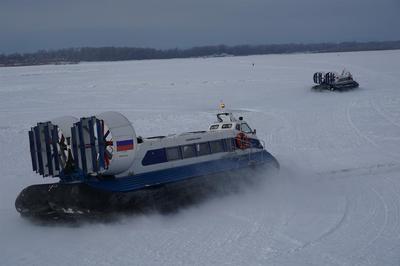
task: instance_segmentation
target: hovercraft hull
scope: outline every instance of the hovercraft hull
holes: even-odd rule
[[[312,89],[320,91],[325,90],[329,90],[333,91],[335,90],[340,91],[344,91],[357,88],[359,87],[359,84],[355,81],[350,81],[352,82],[347,82],[332,84],[321,84],[313,86]]]
[[[360,87],[359,86],[359,84],[355,81],[347,81],[349,82],[337,83],[334,85],[335,90],[343,91],[352,89]]]
[[[131,212],[145,212],[150,210],[167,211],[172,211],[179,207],[198,201],[210,193],[222,188],[225,192],[237,189],[242,181],[250,182],[254,176],[251,171],[261,166],[270,169],[279,169],[279,163],[272,155],[265,150],[251,155],[251,161],[248,155],[208,162],[143,174],[108,180],[102,180],[94,179],[78,183],[60,183],[35,185],[25,188],[18,196],[15,203],[16,209],[24,216],[38,218],[49,218],[82,217],[95,218],[112,213]]]

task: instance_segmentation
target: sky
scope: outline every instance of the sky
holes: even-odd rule
[[[252,44],[306,43],[355,41],[373,41],[400,40],[400,0],[248,0],[135,0],[0,0],[0,53],[30,52],[42,49],[52,49],[88,46],[96,47],[111,46],[148,47],[163,49],[172,48],[187,48],[195,46],[224,44],[229,45]]]

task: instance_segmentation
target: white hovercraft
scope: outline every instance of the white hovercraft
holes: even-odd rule
[[[78,119],[73,117],[63,117],[47,122],[39,123],[29,131],[30,148],[33,170],[45,177],[50,176],[59,178],[59,182],[51,184],[42,184],[29,186],[22,191],[16,200],[16,209],[24,216],[43,216],[113,212],[138,207],[151,201],[165,188],[179,194],[175,188],[182,190],[191,187],[192,191],[200,190],[205,177],[213,177],[217,174],[233,172],[259,165],[269,165],[279,169],[279,163],[264,147],[261,141],[257,138],[256,133],[240,116],[237,120],[230,112],[217,113],[218,120],[205,131],[188,132],[177,135],[159,136],[146,138],[138,137],[130,121],[119,112],[106,112],[95,116]]]

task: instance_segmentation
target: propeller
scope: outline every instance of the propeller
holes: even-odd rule
[[[325,82],[324,75],[322,72],[317,72],[315,73],[314,73],[313,77],[314,83],[319,84],[321,84]]]
[[[67,160],[68,154],[68,145],[66,144],[66,140],[63,134],[59,130],[58,134],[60,135],[61,133],[61,138],[59,138],[59,143],[58,141],[59,149],[59,154],[61,159],[62,165],[66,165],[65,164]]]
[[[62,131],[57,126],[57,142],[56,140],[57,145],[58,153],[53,153],[52,156],[53,158],[58,155],[60,162],[62,168],[66,168],[65,167],[69,158],[69,154],[71,154],[71,152],[69,152],[71,149],[70,145],[69,140],[66,139]]]
[[[112,158],[113,147],[113,143],[112,136],[109,134],[111,133],[109,129],[107,129],[106,133],[105,131],[104,126],[104,122],[102,120],[102,132],[104,132],[105,132],[105,133],[103,137],[104,147],[105,145],[104,154],[104,158],[105,168],[108,169],[108,167]]]
[[[113,142],[111,133],[109,129],[105,130],[105,128],[104,121],[100,120],[99,119],[97,123],[101,123],[101,132],[97,132],[96,128],[96,124],[93,125],[94,129],[95,140],[99,139],[99,134],[104,134],[102,138],[103,138],[104,152],[104,165],[105,169],[108,169],[111,160],[113,156],[112,154],[113,152]],[[100,154],[97,154],[97,163],[99,166],[100,162]],[[87,126],[83,126],[83,128],[86,132],[90,132],[88,127]]]
[[[56,138],[55,141],[57,147],[53,146],[52,159],[56,160],[55,159],[56,155],[58,158],[58,163],[55,165],[59,164],[61,167],[61,169],[71,168],[72,169],[73,168],[73,164],[72,153],[70,143],[70,139],[65,137],[61,129],[55,126],[53,130],[57,130],[56,135],[51,134],[52,138]],[[58,152],[53,152],[56,150]],[[56,166],[56,170],[58,166]]]

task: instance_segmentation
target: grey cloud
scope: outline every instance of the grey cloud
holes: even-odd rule
[[[88,0],[84,1],[42,0],[31,1],[25,0],[0,0],[0,35],[1,41],[0,52],[29,51],[44,48],[57,48],[79,46],[102,46],[106,45],[125,46],[143,46],[159,48],[186,47],[197,45],[218,44],[250,44],[296,42],[351,41],[386,40],[400,40],[400,6],[398,0],[338,0],[334,1],[320,0],[208,0],[197,1],[181,0],[158,1],[154,0],[140,1],[116,0]]]

